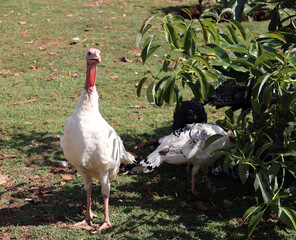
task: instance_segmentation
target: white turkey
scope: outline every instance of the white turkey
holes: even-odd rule
[[[87,67],[86,78],[84,89],[79,99],[73,114],[66,120],[64,128],[64,135],[60,137],[61,146],[66,157],[72,165],[76,167],[79,173],[82,177],[87,195],[87,206],[85,219],[81,222],[77,223],[76,226],[88,225],[92,226],[92,218],[97,216],[92,213],[91,206],[92,178],[99,180],[103,186],[101,190],[104,203],[104,223],[100,226],[99,231],[112,226],[109,217],[109,203],[110,181],[116,178],[121,163],[131,164],[135,161],[134,156],[126,151],[122,141],[115,131],[104,119],[99,112],[98,95],[95,85],[97,70],[97,64],[101,62],[100,50],[92,48],[87,51],[86,58],[86,63]]]
[[[161,139],[160,144],[155,151],[150,154],[146,159],[140,162],[142,170],[145,173],[151,172],[164,161],[171,164],[184,164],[188,163],[193,165],[192,171],[191,188],[191,192],[197,196],[197,192],[195,189],[195,176],[198,172],[200,167],[205,170],[205,167],[212,165],[218,157],[210,155],[217,149],[228,149],[234,146],[235,139],[231,131],[226,132],[220,127],[216,125],[201,123],[187,124],[183,129],[180,129]],[[205,149],[205,144],[208,138],[216,134],[223,135],[210,144]],[[208,184],[208,179],[206,178]]]

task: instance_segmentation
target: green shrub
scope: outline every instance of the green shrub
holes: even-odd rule
[[[147,98],[150,103],[157,106],[176,103],[177,109],[182,102],[182,88],[190,88],[197,101],[204,103],[205,99],[213,94],[216,87],[224,81],[234,81],[237,85],[246,87],[246,99],[251,107],[251,115],[244,109],[237,118],[230,109],[225,112],[227,118],[216,123],[234,131],[237,143],[235,149],[217,153],[226,155],[226,160],[234,165],[238,165],[241,181],[245,185],[251,170],[255,173],[254,187],[257,203],[245,212],[243,219],[249,219],[248,231],[250,236],[261,218],[269,215],[270,211],[276,214],[282,222],[292,228],[296,229],[296,212],[290,206],[295,197],[296,191],[295,183],[296,171],[295,115],[296,111],[296,52],[293,45],[293,41],[286,41],[287,36],[295,39],[295,29],[284,30],[288,26],[277,26],[278,32],[266,32],[247,42],[247,30],[236,20],[224,18],[225,13],[231,11],[227,9],[222,9],[219,15],[209,11],[204,14],[205,19],[192,19],[188,21],[180,16],[168,15],[160,19],[153,16],[145,20],[137,36],[137,46],[139,47],[144,35],[153,30],[154,25],[160,24],[164,34],[159,42],[155,40],[159,36],[153,35],[148,36],[142,46],[142,60],[145,65],[151,56],[163,48],[167,51],[163,58],[157,75],[148,70],[138,85],[137,92],[139,96],[142,88],[148,79],[152,80],[147,89]],[[191,18],[189,10],[184,10]]]

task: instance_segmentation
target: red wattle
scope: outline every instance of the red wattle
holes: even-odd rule
[[[84,88],[87,90],[92,92],[94,89],[96,78],[96,66],[91,66],[87,65],[87,69],[86,80]]]

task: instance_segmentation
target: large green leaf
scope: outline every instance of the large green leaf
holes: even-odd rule
[[[139,45],[141,41],[141,40],[144,35],[152,26],[151,23],[150,25],[151,20],[155,18],[155,16],[151,16],[151,17],[145,19],[142,25],[140,30],[137,35],[136,41],[136,45],[139,49]]]
[[[184,34],[183,43],[183,47],[186,52],[189,53],[191,52],[189,51],[192,47],[192,39],[193,41],[192,37],[193,33],[191,26],[192,25],[189,25],[186,30]],[[191,54],[187,54],[189,55]]]
[[[210,69],[210,65],[208,61],[206,61],[208,60],[204,58],[199,56],[196,56],[189,59],[194,60],[201,63],[207,67],[207,69]]]
[[[177,49],[181,48],[180,47],[180,40],[177,32],[173,24],[169,21],[168,21],[166,25],[170,38],[169,37],[169,42],[171,46]]]
[[[147,90],[146,95],[147,93],[147,99],[150,104],[155,104],[155,93],[156,95],[155,88],[155,84],[153,82],[148,86]]]
[[[215,67],[216,71],[217,70],[226,77],[235,79],[236,82],[240,82],[245,83],[249,78],[250,77],[249,72],[244,71],[244,69],[240,69],[238,65],[238,69],[241,71],[237,71],[234,69],[235,65],[233,64],[227,68],[216,66]]]
[[[248,0],[238,0],[236,1],[237,5],[236,3],[235,14],[235,19],[240,22],[242,21],[243,14],[244,10],[245,4],[247,1]]]
[[[239,34],[244,41],[245,43],[246,39],[246,34],[244,28],[241,24],[241,23],[235,20],[231,19],[229,20],[228,20],[237,31],[238,29]]]
[[[262,90],[269,78],[270,78],[271,74],[267,73],[259,77],[253,88],[253,93],[252,91],[253,97],[253,98],[258,99],[260,95]]]
[[[161,45],[158,45],[151,47],[151,44],[155,37],[155,35],[151,35],[151,36],[147,38],[143,45],[143,47],[141,55],[142,61],[144,65],[146,61],[153,52],[157,50],[160,46]]]
[[[257,57],[261,56],[264,52],[264,50],[262,44],[258,42],[256,42],[257,53]]]
[[[215,74],[207,70],[203,69],[202,70],[202,71],[207,78],[207,79],[211,79],[215,81],[216,83],[218,80],[218,76]]]
[[[174,96],[175,80],[175,76],[172,76],[170,79],[170,83],[169,85],[164,92],[164,98],[167,104],[168,103],[170,106],[173,105],[174,101]]]
[[[141,80],[138,85],[137,88],[137,95],[139,98],[141,94],[141,90],[144,83],[148,78],[149,77],[145,77],[142,79]]]
[[[191,13],[189,9],[188,8],[185,8],[181,10],[186,13],[189,18],[192,19]]]
[[[245,184],[249,176],[249,166],[248,164],[240,163],[239,163],[238,167],[240,179],[241,179],[242,184]]]
[[[219,44],[219,39],[217,31],[217,29],[213,24],[212,22],[204,19],[203,21],[202,19],[202,21],[207,28],[208,32],[209,34],[210,32],[209,39],[212,35],[213,41],[214,39],[214,44],[217,45]]]
[[[237,44],[239,43],[238,37],[236,31],[235,33],[235,29],[230,25],[225,25],[224,27],[228,30],[229,34],[229,35],[234,43]]]
[[[272,88],[266,88],[263,92],[263,101],[266,106],[269,107],[271,103],[272,99]]]
[[[205,9],[201,16],[201,17],[206,18],[212,18],[216,20],[218,19],[218,17],[215,13],[208,11],[206,10],[208,9]]]
[[[202,31],[202,32],[204,43],[205,46],[208,42],[209,38],[209,34],[205,23],[201,20],[197,20],[199,19],[195,20],[200,24]]]
[[[230,59],[226,51],[222,48],[214,44],[208,44],[207,43],[206,48],[215,54],[215,56],[216,56],[223,62],[230,63]]]
[[[280,211],[279,217],[281,221],[291,228],[295,230],[296,230],[296,213],[293,209],[286,207],[280,207],[281,213]]]
[[[166,56],[165,54],[165,59],[163,61],[162,65],[162,69],[165,73],[166,72],[168,71],[168,67],[169,65],[172,61],[171,57],[168,53]]]
[[[195,67],[193,69],[200,82],[201,90],[201,94],[203,99],[206,99],[208,92],[208,82],[206,77],[203,72],[199,69]]]
[[[226,109],[225,114],[229,122],[233,124],[234,122],[234,114],[232,109],[231,108],[227,110]]]
[[[195,82],[197,83],[190,82],[192,81],[187,81],[186,83],[190,88],[192,92],[193,93],[195,98],[198,102],[202,102],[203,100],[200,93],[199,88],[200,90],[200,82],[198,81]]]
[[[267,63],[272,60],[277,60],[277,59],[273,53],[267,52],[269,53],[264,53],[258,57],[257,58],[255,64],[257,66],[261,64]]]
[[[262,211],[260,211],[255,214],[251,216],[248,224],[248,236],[250,237],[258,224],[263,216],[264,214],[264,210]]]
[[[227,48],[233,51],[242,53],[247,54],[249,54],[247,47],[244,45],[238,44],[234,44],[236,45],[229,45]]]
[[[268,182],[263,174],[264,173],[258,172],[256,173],[256,177],[255,179],[261,192],[262,196],[263,199],[266,204],[269,204],[271,200],[271,193],[270,191]]]
[[[286,43],[286,39],[285,38],[282,34],[275,32],[267,32],[269,33],[264,33],[258,36],[260,37],[257,38],[261,39],[259,38],[270,38],[279,40],[285,43]]]
[[[223,137],[226,135],[216,134],[211,136],[206,140],[204,147],[205,150],[210,144],[211,144],[222,137]]]
[[[244,220],[242,221],[245,221],[251,217],[252,215],[256,214],[262,210],[263,206],[264,205],[260,205],[258,206],[252,206],[246,210],[246,211],[243,215],[242,219]]]
[[[221,32],[220,34],[220,32],[218,33],[219,39],[220,39],[226,43],[229,44],[234,44],[234,42],[228,35]]]

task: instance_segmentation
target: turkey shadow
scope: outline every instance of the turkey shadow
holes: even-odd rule
[[[199,194],[198,198],[187,191],[190,186],[190,174],[186,172],[184,165],[170,165],[165,163],[151,173],[147,174],[131,174],[129,165],[121,166],[118,178],[111,183],[110,204],[110,221],[114,221],[112,229],[106,230],[107,234],[130,239],[138,239],[138,233],[142,231],[143,227],[151,226],[149,238],[162,239],[171,239],[177,236],[181,239],[204,238],[214,239],[217,237],[208,229],[214,220],[227,222],[234,218],[240,219],[243,213],[253,202],[251,191],[251,186],[242,186],[239,180],[235,182],[231,179],[215,179],[216,190],[206,190],[206,184],[202,181],[201,174],[197,177]],[[59,145],[59,139],[46,132],[33,132],[29,134],[17,133],[12,137],[13,141],[0,143],[17,150],[34,163],[28,164],[28,168],[37,168],[41,166],[49,166],[56,171],[51,171],[52,175],[67,174],[73,177],[72,181],[64,185],[60,182],[32,183],[27,187],[22,183],[0,192],[0,196],[6,191],[12,191],[11,198],[7,204],[0,209],[0,227],[9,226],[27,226],[32,225],[36,226],[48,224],[62,224],[71,229],[74,223],[84,218],[86,195],[81,186],[82,182],[81,177],[76,177],[76,171],[72,166],[60,167],[59,161],[65,160]],[[171,132],[171,126],[155,129],[154,135],[144,134],[140,136],[126,135],[121,135],[127,149],[145,157],[158,146],[157,141],[152,141],[153,144],[145,144],[136,149],[132,147],[138,144],[134,139],[157,139]],[[101,194],[100,183],[93,187],[93,209],[100,217],[93,222],[97,225],[103,220],[103,202]],[[228,239],[244,239],[240,236],[246,236],[247,226],[232,226],[224,223],[221,232],[229,232],[233,235]],[[279,233],[274,230],[274,226],[270,224],[264,228],[279,239]],[[122,183],[123,176],[128,174],[131,181]],[[231,206],[225,207],[224,200],[231,202]],[[45,156],[40,160],[33,156]]]

